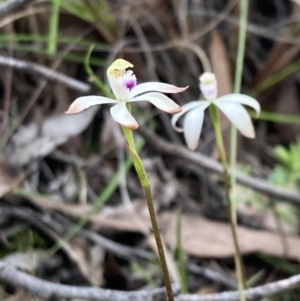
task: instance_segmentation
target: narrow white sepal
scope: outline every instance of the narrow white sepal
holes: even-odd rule
[[[65,113],[68,114],[75,114],[85,110],[92,106],[104,104],[113,103],[117,103],[117,100],[111,99],[106,97],[96,96],[85,96],[77,98],[74,102],[73,102]]]
[[[130,98],[132,98],[138,95],[145,93],[152,92],[171,93],[178,93],[183,91],[188,88],[187,87],[183,88],[168,84],[157,82],[145,82],[147,83],[143,83],[136,86],[130,91]]]
[[[242,105],[238,103],[218,101],[221,99],[217,99],[219,100],[214,102],[214,103],[227,117],[236,128],[245,136],[249,138],[253,138],[255,137],[255,133],[251,119],[247,111]]]
[[[204,111],[202,107],[198,107],[191,110],[186,114],[184,121],[184,134],[187,145],[191,150],[195,150],[197,147],[199,142],[199,138],[201,133],[204,117]]]
[[[238,103],[240,104],[249,106],[255,110],[256,112],[257,117],[259,116],[261,108],[259,102],[255,99],[247,95],[241,94],[227,94],[229,95],[225,95],[218,98],[215,102]]]
[[[159,109],[169,113],[172,114],[178,113],[182,110],[180,106],[176,104],[173,100],[166,96],[160,93],[156,92],[150,92],[136,97],[129,100],[129,102],[147,101],[151,103]]]
[[[209,106],[209,102],[205,100],[200,100],[195,101],[192,101],[182,106],[182,111],[179,113],[172,116],[171,123],[174,129],[179,132],[183,132],[185,130],[182,128],[177,126],[176,124],[180,117],[182,116],[191,110],[192,110],[198,107],[202,109],[204,111]]]
[[[126,103],[124,102],[119,102],[110,109],[111,114],[113,119],[124,127],[128,128],[132,130],[133,130],[137,129],[139,125],[138,124],[134,117],[131,114],[126,107]]]

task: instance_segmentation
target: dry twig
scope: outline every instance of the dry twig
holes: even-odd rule
[[[193,152],[184,147],[170,143],[161,138],[155,134],[151,131],[143,127],[139,127],[139,132],[146,138],[148,143],[157,150],[165,154],[180,158],[188,162],[206,169],[213,172],[222,173],[223,168],[221,164],[214,160],[209,157],[197,152]],[[300,195],[299,193],[280,188],[276,186],[271,184],[265,180],[257,178],[244,174],[237,172],[236,174],[236,178],[239,183],[266,194],[280,199],[283,199],[289,202],[298,206],[300,205]]]
[[[250,288],[245,291],[245,296],[248,301],[252,301],[257,300],[261,298],[268,297],[281,293],[295,289],[300,287],[300,274],[292,277],[282,280],[260,286],[254,288]],[[204,296],[196,295],[181,295],[174,299],[177,301],[240,301],[238,290],[234,292],[225,292],[217,294],[213,294]]]
[[[0,56],[0,65],[12,67],[18,70],[22,70],[26,72],[31,74],[38,75],[46,79],[54,81],[64,85],[72,89],[85,94],[91,92],[91,86],[83,82],[55,71],[51,69],[38,64],[26,61],[8,57]]]
[[[21,8],[26,5],[31,4],[29,3],[36,1],[34,0],[7,0],[7,1],[1,4],[0,7],[0,17],[2,18],[8,14],[16,10]]]
[[[59,219],[63,223],[59,223],[58,219],[55,219],[55,212],[45,214],[28,208],[19,208],[11,206],[0,206],[0,215],[8,217],[10,216],[18,218],[32,225],[40,230],[50,237],[55,240],[57,236],[62,234],[61,231],[67,232],[64,228],[64,224],[70,227],[74,226],[67,219],[60,215]],[[131,259],[137,257],[147,260],[155,260],[156,256],[150,252],[137,248],[129,247],[113,241],[95,232],[84,229],[81,229],[78,233],[78,235],[81,235],[87,238],[96,244],[101,246],[107,250],[120,257],[126,259]]]
[[[0,280],[7,283],[22,287],[41,298],[48,299],[58,299],[62,298],[71,299],[75,298],[80,299],[111,301],[137,301],[141,300],[145,301],[164,300],[165,292],[164,288],[155,289],[150,291],[142,291],[128,292],[102,289],[93,287],[81,287],[66,285],[52,283],[27,274],[23,272],[19,271],[3,262],[0,261]],[[300,287],[300,274],[292,277],[257,287],[248,289],[245,292],[247,300],[250,301],[265,297],[271,296]],[[176,297],[176,301],[239,301],[239,293],[235,291],[233,292],[226,292],[202,296],[200,295],[183,295]],[[174,293],[178,294],[178,287],[174,288]]]
[[[97,288],[95,287],[82,287],[58,284],[47,281],[37,278],[15,269],[4,262],[0,260],[0,280],[7,283],[19,286],[29,291],[33,294],[39,297],[47,300],[52,299],[54,300],[59,299],[86,299],[91,300],[114,301],[152,301],[163,300],[165,295],[165,289],[161,288],[157,289],[140,291],[128,292]],[[174,294],[178,293],[178,287],[173,287]]]

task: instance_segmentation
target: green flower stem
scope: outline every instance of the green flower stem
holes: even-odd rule
[[[234,89],[234,93],[240,93],[241,89],[242,79],[243,67],[245,52],[246,37],[247,27],[248,5],[248,0],[240,0],[240,17],[239,28],[238,45],[236,66],[235,75]],[[236,171],[237,149],[237,141],[238,137],[237,130],[235,126],[231,125],[230,153],[230,160],[231,172],[230,180],[231,188],[231,192],[232,196],[235,189],[236,179]],[[235,213],[233,218],[236,226],[236,211],[235,204],[233,204],[234,208],[233,209]]]
[[[156,242],[158,250],[159,257],[167,293],[168,299],[170,301],[174,301],[173,293],[166,259],[165,257],[163,245],[159,230],[158,223],[156,217],[155,210],[152,198],[150,181],[141,159],[140,158],[136,149],[135,143],[132,130],[122,127],[125,136],[127,141],[132,158],[135,169],[139,178],[145,194],[148,208],[153,230],[154,235]],[[130,109],[129,103],[127,108]]]
[[[230,177],[228,171],[228,164],[223,140],[222,131],[219,115],[217,107],[212,103],[209,107],[210,113],[214,127],[215,132],[216,136],[216,140],[221,159],[221,162],[223,166],[224,172],[224,178],[226,199],[228,208],[228,212],[230,221],[230,225],[235,249],[235,257],[234,255],[238,284],[240,297],[240,301],[246,301],[244,290],[245,290],[245,282],[243,270],[243,263],[242,258],[239,247],[236,230],[236,222],[235,224],[236,217],[235,208],[232,202],[230,195]]]
[[[240,295],[241,301],[245,300],[244,290],[246,286],[245,287],[245,282],[243,270],[243,265],[242,258],[240,253],[236,235],[237,220],[236,211],[236,206],[230,197],[229,184],[228,169],[226,155],[223,154],[224,158],[224,164],[223,162],[225,179],[226,195],[230,212],[230,221],[234,239],[235,241],[236,254],[235,255],[235,264],[237,268],[237,272]],[[240,17],[239,28],[238,45],[236,66],[235,75],[234,89],[234,93],[240,93],[241,90],[243,67],[245,53],[246,39],[248,8],[249,5],[248,0],[240,0]],[[232,192],[235,190],[236,178],[237,145],[237,141],[238,137],[236,127],[232,125],[231,127],[230,160],[231,174],[230,178],[231,196],[235,193]],[[219,131],[218,137],[219,135],[220,144],[219,148],[224,147],[222,136],[222,132],[220,122],[217,121],[215,126],[215,123],[214,124],[216,132]],[[218,117],[217,107],[211,110],[216,110],[215,115]],[[216,129],[218,126],[218,130]]]

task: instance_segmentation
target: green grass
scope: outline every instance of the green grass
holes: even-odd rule
[[[55,53],[49,53],[48,44],[49,39],[48,35],[29,35],[25,34],[7,35],[2,34],[0,37],[0,47],[9,49],[8,48],[27,53],[40,55],[52,59],[61,58],[67,61],[79,63],[84,63],[86,55],[85,53],[87,48],[94,44],[94,49],[105,50],[107,46],[94,40],[86,39],[78,40],[78,37],[57,36],[57,43]],[[63,49],[69,44],[73,44],[82,48],[81,55],[79,51],[76,53],[72,52],[66,54]],[[92,66],[105,67],[107,62],[103,59],[97,58],[91,58],[90,63]],[[13,41],[15,43],[10,43]]]
[[[260,83],[252,90],[250,94],[252,97],[256,97],[262,93],[276,84],[280,82],[289,76],[295,73],[300,70],[300,60],[297,61],[292,63],[286,67],[282,70],[271,76],[261,83]]]
[[[48,47],[47,51],[49,55],[55,55],[57,48],[57,41],[59,24],[59,20],[61,3],[63,1],[59,0],[52,0],[52,12],[50,22],[48,38]]]
[[[261,111],[261,113],[259,117],[257,119],[266,121],[282,123],[293,124],[300,124],[300,116],[298,115],[285,114],[272,112],[266,111]],[[250,116],[254,118],[255,118],[256,114],[254,111],[250,111],[249,109]]]

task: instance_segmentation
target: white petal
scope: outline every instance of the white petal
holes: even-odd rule
[[[205,109],[209,106],[209,102],[205,100],[196,100],[198,101],[193,101],[186,104],[182,106],[182,111],[178,114],[174,114],[176,115],[172,116],[171,123],[174,129],[179,132],[183,132],[184,129],[176,126],[176,124],[180,117],[185,114],[189,111],[193,109],[198,107],[204,112]]]
[[[68,114],[75,114],[85,110],[86,109],[92,106],[110,103],[114,103],[118,102],[116,100],[105,97],[97,96],[85,96],[77,98],[74,102],[73,102],[65,113]]]
[[[215,101],[214,103],[227,117],[238,130],[245,136],[249,138],[253,138],[255,137],[255,133],[250,116],[246,110],[241,104],[237,103],[219,101]]]
[[[241,94],[227,94],[229,95],[222,96],[217,99],[216,102],[226,102],[237,103],[249,106],[253,108],[256,112],[258,117],[259,113],[260,115],[260,110],[261,110],[259,102],[255,99],[247,95]]]
[[[171,114],[175,114],[181,112],[181,107],[168,97],[160,93],[154,92],[150,92],[134,98],[130,99],[129,102],[148,101],[161,110],[162,110]]]
[[[171,93],[177,93],[182,92],[188,88],[189,87],[180,88],[182,87],[177,87],[173,85],[157,82],[147,82],[138,85],[131,90],[130,93],[130,98],[132,98],[140,94],[148,92],[152,92]]]
[[[199,138],[201,133],[204,117],[204,111],[202,107],[197,108],[191,110],[191,111],[186,114],[184,121],[184,134],[187,145],[191,150],[195,150],[197,147],[199,142]]]
[[[138,128],[138,126],[139,126],[137,122],[131,114],[126,107],[126,103],[125,102],[122,102],[118,103],[112,107],[111,107],[110,111],[113,119],[124,127],[134,130]]]
[[[115,96],[118,101],[128,101],[129,99],[129,91],[123,84],[123,82],[121,78],[116,78],[112,76],[108,76],[109,83],[112,90]]]

